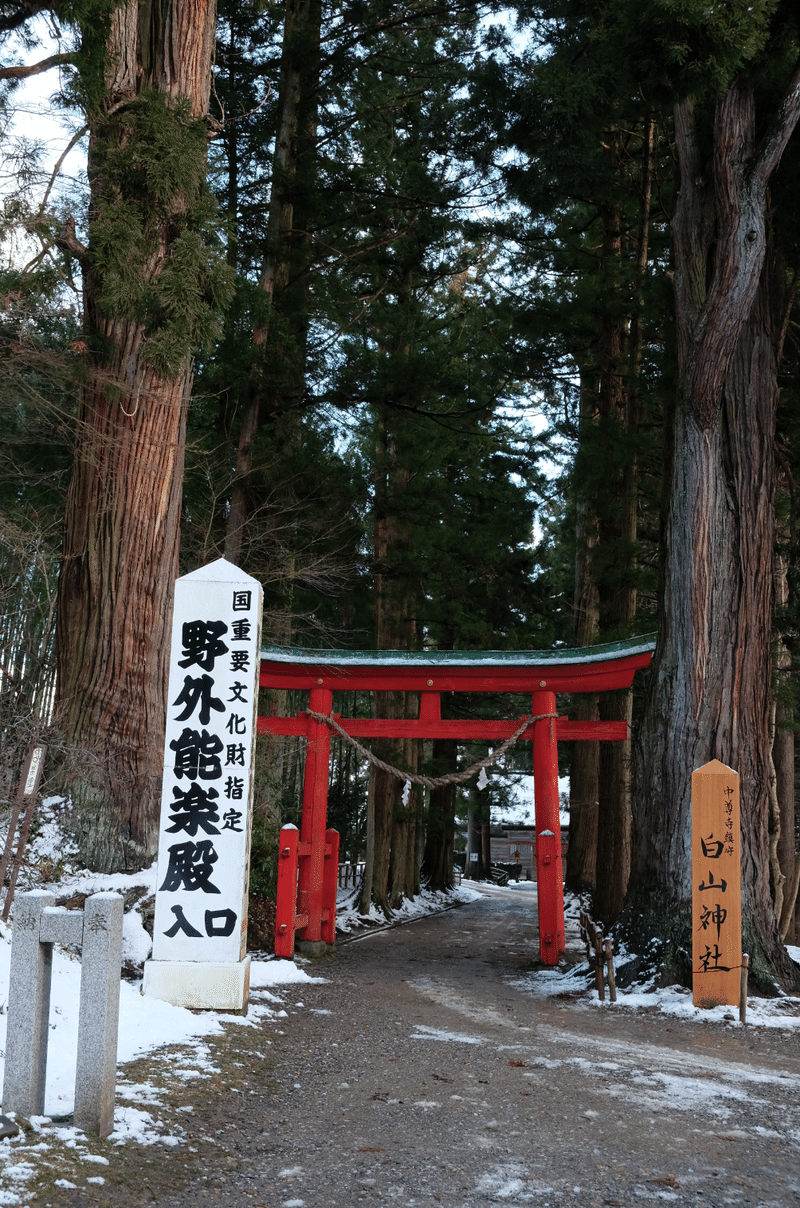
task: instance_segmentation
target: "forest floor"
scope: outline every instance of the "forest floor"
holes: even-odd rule
[[[800,1039],[797,1031],[672,1017],[619,1004],[600,1007],[584,994],[539,996],[532,987],[531,953],[537,951],[536,920],[529,895],[495,890],[459,908],[340,944],[334,954],[307,967],[320,980],[289,988],[286,1016],[251,1027],[232,1026],[208,1041],[214,1063],[206,1079],[183,1079],[180,1052],[162,1051],[125,1067],[127,1080],[160,1086],[159,1116],[182,1141],[112,1149],[108,1142],[92,1142],[95,1168],[65,1152],[59,1172],[41,1172],[27,1195],[36,1205],[125,1208],[154,1203],[170,1208],[344,1208],[364,1204],[464,1208],[487,1204],[534,1204],[549,1208],[644,1204],[781,1206],[800,1202]]]

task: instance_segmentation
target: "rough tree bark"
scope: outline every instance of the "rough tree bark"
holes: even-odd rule
[[[374,537],[374,622],[375,644],[378,649],[414,650],[418,645],[414,586],[407,567],[412,553],[411,536],[403,517],[404,497],[413,475],[405,464],[392,424],[399,424],[383,406],[378,413],[373,527]],[[408,805],[402,804],[403,783],[394,776],[373,767],[370,771],[370,790],[374,805],[374,854],[371,899],[386,911],[419,890],[419,877],[416,865],[416,842],[419,813],[419,787],[412,788]],[[412,693],[389,691],[374,693],[376,716],[388,718],[419,717],[419,697]],[[416,772],[418,760],[417,744],[413,740],[385,739],[375,744],[376,755],[396,767]]]
[[[781,935],[787,944],[793,944],[795,939],[794,923],[798,884],[800,877],[800,854],[796,853],[795,826],[795,716],[790,682],[792,657],[789,643],[792,635],[778,631],[774,662],[775,698],[774,707],[775,714],[772,753],[776,799],[772,811],[777,814],[777,826],[770,839],[773,878],[773,901]],[[777,555],[775,561],[775,588],[777,613],[785,612],[789,601],[788,564],[784,557]]]
[[[215,30],[215,0],[170,1],[157,7],[131,0],[114,11],[107,40],[102,96],[90,105],[90,221],[88,249],[79,245],[70,224],[60,242],[80,260],[84,280],[86,367],[65,519],[58,607],[58,707],[69,742],[94,752],[95,772],[75,786],[82,852],[88,866],[99,869],[139,867],[153,854],[160,784],[172,590],[178,571],[178,548],[186,417],[192,381],[191,357],[200,316],[170,316],[168,294],[180,280],[185,290],[205,293],[201,208],[208,214],[205,187],[208,112]]]
[[[599,772],[599,742],[592,740],[573,743],[570,767],[570,800],[569,837],[565,883],[568,889],[575,892],[594,889],[597,851]],[[592,557],[598,540],[598,522],[595,501],[584,496],[578,499],[576,523],[576,551],[573,643],[577,648],[597,642],[599,627],[598,594]],[[586,438],[586,428],[596,420],[597,404],[597,376],[583,371],[581,375],[579,441]],[[573,716],[577,721],[599,720],[599,699],[596,693],[576,695],[573,701]]]
[[[435,891],[446,891],[453,888],[454,833],[456,804],[456,785],[445,785],[431,790],[427,831],[422,864],[422,876],[428,889]],[[445,739],[433,741],[433,765],[443,770],[436,774],[446,774],[457,770],[457,754],[454,741]]]
[[[225,557],[239,566],[242,562],[248,520],[253,510],[251,477],[254,469],[253,446],[260,428],[285,411],[300,408],[305,387],[306,347],[309,318],[307,270],[311,251],[308,216],[311,197],[308,181],[316,155],[322,0],[288,0],[285,9],[276,135],[265,255],[260,284],[269,305],[266,316],[253,332],[254,359],[241,422],[235,479],[232,486],[225,544]],[[268,375],[263,360],[270,339],[274,312],[283,318],[283,330]]]
[[[635,612],[636,592],[631,578],[636,536],[636,473],[629,441],[631,412],[626,366],[628,317],[619,311],[612,288],[601,319],[598,434],[600,459],[610,475],[602,491],[602,506],[598,507],[598,540],[595,552],[603,551],[603,566],[594,574],[598,585],[599,632],[628,635]],[[616,920],[624,899],[630,868],[630,802],[629,795],[630,739],[623,742],[599,743],[597,849],[593,903],[594,914],[608,926]],[[603,233],[603,276],[614,282],[622,256],[622,212],[616,199],[602,207]],[[599,714],[602,721],[624,721],[631,725],[632,695],[629,690],[599,695]],[[613,129],[608,135],[608,151],[618,178],[622,156],[622,132]]]
[[[649,682],[645,713],[635,752],[635,843],[629,892],[622,924],[639,949],[655,935],[661,939],[663,976],[689,978],[691,878],[690,803],[691,771],[716,757],[741,775],[743,927],[744,949],[750,953],[752,982],[760,986],[797,984],[797,974],[781,944],[770,897],[768,862],[770,649],[773,595],[774,449],[776,389],[776,321],[767,233],[767,186],[800,115],[800,67],[796,67],[782,101],[755,145],[756,116],[752,87],[744,75],[732,82],[715,106],[710,163],[703,162],[692,101],[676,105],[676,145],[680,170],[680,195],[673,223],[678,369],[673,471],[659,642]]]

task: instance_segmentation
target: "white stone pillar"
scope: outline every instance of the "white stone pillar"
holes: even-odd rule
[[[145,966],[143,993],[180,1006],[246,1011],[249,992],[249,959],[246,955],[248,883],[263,591],[259,583],[223,558],[176,581],[167,716],[153,954]]]

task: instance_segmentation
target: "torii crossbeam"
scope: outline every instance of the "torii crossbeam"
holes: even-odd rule
[[[330,716],[334,691],[404,691],[420,693],[419,719],[336,718],[348,735],[358,738],[398,737],[504,741],[519,727],[520,718],[497,721],[442,720],[439,695],[443,692],[531,693],[532,717],[548,715],[533,724],[520,741],[532,741],[535,806],[540,953],[543,963],[555,965],[565,945],[563,890],[559,811],[557,741],[597,739],[616,742],[628,738],[627,722],[572,721],[556,717],[556,694],[598,692],[630,687],[636,670],[648,666],[655,648],[655,634],[616,643],[578,649],[513,652],[316,651],[272,647],[261,650],[261,687],[309,690],[309,710]],[[301,736],[308,739],[300,836],[282,831],[276,933],[276,955],[292,956],[296,934],[306,941],[334,943],[338,850],[338,835],[326,829],[331,728],[302,711],[295,717],[258,717],[258,733]]]

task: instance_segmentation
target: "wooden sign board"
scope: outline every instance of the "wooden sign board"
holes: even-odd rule
[[[692,917],[693,1003],[698,1007],[739,1004],[742,959],[741,916],[741,862],[739,774],[717,760],[713,760],[692,774]]]

